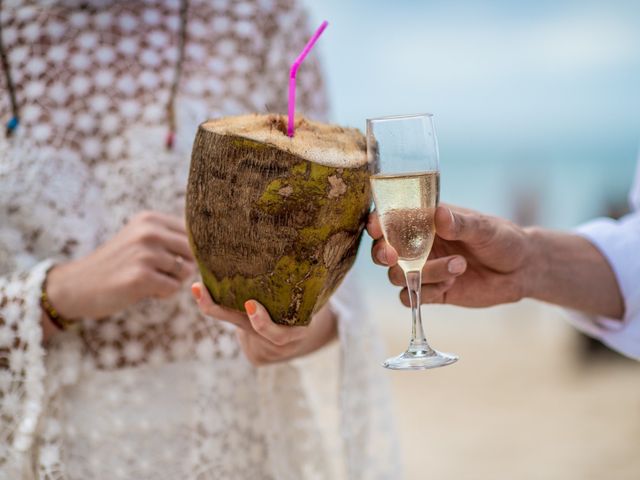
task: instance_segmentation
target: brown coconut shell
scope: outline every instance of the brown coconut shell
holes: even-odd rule
[[[216,303],[241,311],[246,300],[254,299],[265,305],[275,323],[288,325],[308,325],[314,313],[326,303],[354,262],[371,202],[365,138],[358,130],[318,123],[299,117],[294,138],[286,137],[284,117],[273,115],[250,115],[209,121],[200,125],[193,146],[186,201],[186,220],[190,242],[204,282]]]

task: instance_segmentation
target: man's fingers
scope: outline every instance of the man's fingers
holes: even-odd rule
[[[421,304],[430,303],[446,303],[446,292],[451,289],[455,282],[455,278],[440,283],[434,284],[423,285],[421,289]],[[409,296],[407,288],[404,288],[400,293],[400,299],[403,304],[408,307],[410,306]]]
[[[375,263],[379,265],[386,266],[392,266],[396,264],[398,259],[397,253],[394,248],[389,245],[383,238],[381,238],[373,242],[372,249],[372,257]]]
[[[267,311],[261,304],[254,300],[250,300],[245,303],[245,309],[255,332],[275,345],[279,346],[283,346],[302,339],[309,331],[305,327],[292,327],[280,325],[273,322]]]
[[[369,234],[374,240],[372,247],[372,257],[375,264],[386,266],[392,266],[396,264],[398,259],[398,255],[394,248],[387,243],[384,239],[382,230],[377,213],[375,211],[370,214],[367,226],[367,230]]]
[[[455,241],[460,241],[472,244],[480,244],[488,242],[495,235],[496,225],[492,220],[492,218],[473,211],[454,208],[448,208],[440,205],[436,211],[435,217],[436,231],[438,236],[446,240]]]
[[[192,285],[192,294],[197,303],[199,309],[203,314],[235,325],[244,330],[251,330],[251,325],[246,315],[240,312],[226,308],[214,303],[207,289],[202,283],[197,282]]]
[[[463,256],[455,255],[453,256],[443,257],[432,260],[428,260],[422,270],[422,284],[433,284],[442,282],[453,279],[466,271],[467,265],[466,261]],[[406,282],[404,273],[400,267],[396,265],[388,270],[389,281],[396,286],[406,286]]]
[[[381,226],[379,220],[379,218],[376,211],[374,211],[369,214],[367,226],[367,231],[371,237],[375,240],[382,238],[383,234]]]

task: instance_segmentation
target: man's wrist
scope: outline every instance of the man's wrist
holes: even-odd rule
[[[545,230],[538,227],[527,227],[523,229],[525,233],[526,250],[524,264],[521,270],[519,282],[521,287],[522,298],[542,299],[545,298],[546,280],[548,277],[549,264],[551,256],[549,247],[546,240]]]

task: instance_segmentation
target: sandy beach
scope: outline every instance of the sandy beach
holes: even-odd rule
[[[393,387],[394,404],[402,445],[407,480],[434,478],[441,480],[478,479],[587,479],[640,479],[640,364],[613,354],[581,355],[581,338],[565,321],[561,310],[535,302],[522,302],[515,305],[483,310],[472,310],[443,306],[429,306],[423,310],[428,337],[435,348],[457,353],[461,358],[457,364],[436,370],[417,372],[387,372]],[[406,345],[410,326],[408,310],[389,302],[386,308],[373,305],[390,354],[399,353]]]

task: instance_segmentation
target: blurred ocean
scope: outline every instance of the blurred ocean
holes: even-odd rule
[[[568,229],[596,216],[625,211],[640,142],[640,3],[632,0],[594,1],[535,1],[511,2],[504,0],[475,1],[361,0],[325,0],[321,2],[305,1],[312,16],[312,29],[325,18],[331,23],[311,55],[319,55],[327,76],[333,121],[364,129],[366,118],[384,115],[425,112],[434,113],[440,148],[442,191],[440,200],[510,218],[521,223]],[[367,280],[368,290],[386,288],[384,273],[371,265],[365,240],[356,269]]]
[[[624,205],[635,165],[640,138],[640,1],[549,1],[523,2],[462,0],[454,2],[405,0],[307,1],[314,27],[324,18],[331,22],[313,54],[320,55],[328,79],[334,121],[363,129],[366,117],[427,111],[434,114],[440,142],[442,179],[442,200],[516,219],[567,229],[580,222]]]

